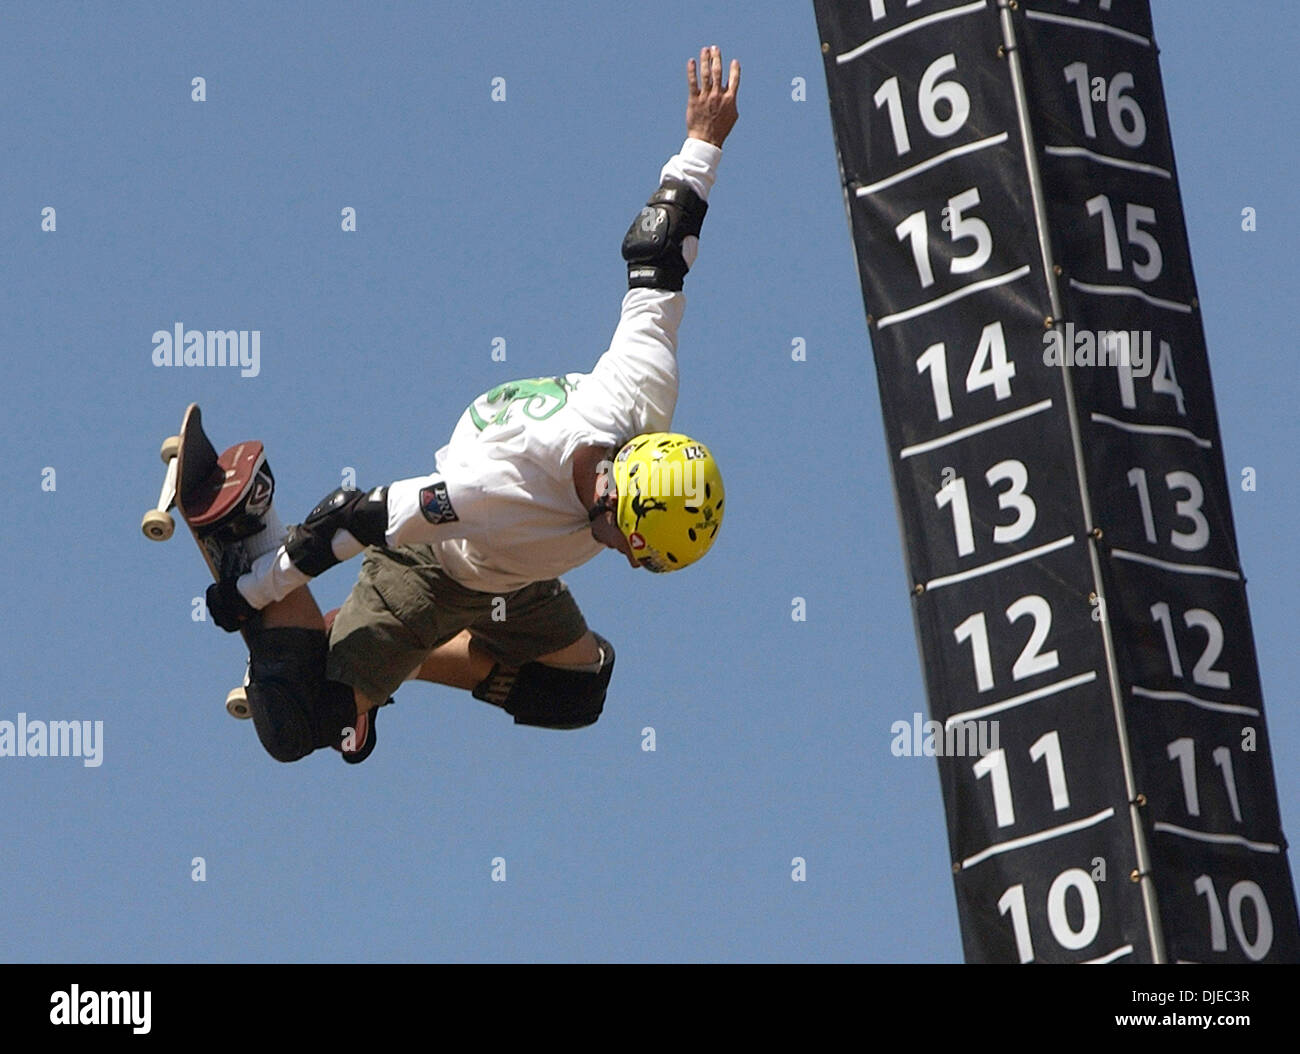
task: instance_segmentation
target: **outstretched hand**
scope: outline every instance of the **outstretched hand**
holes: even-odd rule
[[[715,46],[702,48],[698,64],[692,57],[687,64],[688,103],[686,113],[687,137],[702,139],[720,148],[738,119],[736,99],[740,78],[740,64],[735,58],[731,61],[728,82],[724,89],[722,61],[719,49]]]

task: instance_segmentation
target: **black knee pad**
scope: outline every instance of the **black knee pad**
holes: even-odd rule
[[[502,708],[513,717],[516,724],[563,730],[582,728],[595,723],[602,711],[615,659],[614,648],[603,638],[593,633],[602,650],[603,660],[598,673],[548,666],[534,661],[517,668],[497,664],[489,675],[473,691],[474,697]]]
[[[326,680],[324,675],[328,638],[323,631],[292,628],[259,629],[250,634],[250,675],[247,696],[256,732],[271,757],[283,762],[296,761],[319,748],[338,744],[344,729],[355,722],[356,712],[352,688]]]

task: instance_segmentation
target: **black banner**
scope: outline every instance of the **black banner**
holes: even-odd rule
[[[1080,422],[1093,521],[1101,532],[1102,579],[1122,690],[1135,784],[1147,804],[1141,809],[1169,959],[1203,962],[1300,961],[1300,927],[1280,819],[1241,563],[1238,553],[1205,344],[1148,4],[1030,0],[1014,12],[1058,276],[1063,341],[1076,353],[1089,337],[1113,359],[1069,370]]]
[[[936,741],[966,958],[974,962],[1295,959],[1296,924],[1212,399],[1146,4],[1126,1],[1122,20],[1102,30],[1079,24],[1098,13],[1070,0],[1006,9],[994,0],[815,0],[841,171],[877,372],[932,719],[943,732]],[[1023,66],[1033,138],[1028,162],[1012,58]],[[1042,171],[1044,246],[1034,212],[1033,172]]]
[[[816,4],[834,120],[889,442],[932,717],[948,734],[939,762],[966,957],[971,961],[1150,960],[1140,891],[1127,877],[1137,863],[1109,689],[1061,373],[1041,366],[1050,297],[1027,189],[1023,144],[995,5],[984,2]]]

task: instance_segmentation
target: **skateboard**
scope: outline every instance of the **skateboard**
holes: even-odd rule
[[[175,507],[189,528],[215,581],[245,572],[249,563],[241,541],[263,529],[262,517],[271,504],[275,484],[260,441],[241,442],[219,454],[204,431],[198,404],[188,405],[179,434],[165,439],[159,455],[168,467],[157,505],[145,513],[140,527],[147,538],[154,541],[167,541],[176,528],[170,510]],[[246,695],[246,684],[227,693],[226,710],[240,720],[251,717]],[[242,631],[247,642],[248,629]]]

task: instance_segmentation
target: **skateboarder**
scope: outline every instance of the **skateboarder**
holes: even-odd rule
[[[207,602],[216,622],[229,632],[245,627],[251,653],[248,701],[260,740],[275,759],[292,762],[323,746],[341,749],[347,761],[362,761],[375,746],[374,711],[411,677],[466,689],[511,714],[516,723],[551,728],[580,728],[598,720],[615,658],[611,644],[589,629],[560,576],[608,547],[619,551],[633,567],[669,573],[694,563],[712,546],[723,516],[724,493],[718,468],[706,446],[669,430],[678,390],[676,336],[684,307],[683,278],[691,267],[723,143],[736,121],[740,64],[733,59],[725,81],[721,53],[713,46],[687,62],[687,140],[661,170],[661,185],[635,219],[622,244],[630,284],[612,342],[590,373],[499,384],[466,409],[430,474],[365,491],[339,488],[317,505],[302,524],[285,531],[271,508],[263,531],[243,544],[252,569],[211,586]],[[365,550],[357,585],[328,627],[305,583]]]

